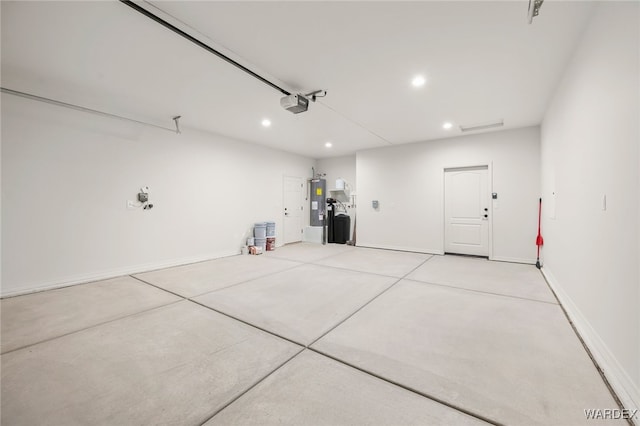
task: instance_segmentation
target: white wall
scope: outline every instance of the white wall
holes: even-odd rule
[[[182,135],[2,94],[2,295],[16,294],[33,290],[238,253],[254,222],[268,220],[277,221],[277,234],[282,235],[283,174],[308,178],[315,160],[242,142],[184,129]],[[149,185],[154,208],[149,211],[126,209],[126,200],[135,200],[139,187]]]
[[[545,238],[543,270],[578,328],[628,408],[639,407],[640,365],[640,305],[639,198],[640,190],[638,166],[640,131],[639,7],[637,2],[604,2],[598,5],[572,60],[567,69],[544,118],[541,135],[543,197],[552,201],[555,192],[555,212],[551,203],[544,209],[543,234]],[[608,199],[606,211],[601,207],[604,194]]]
[[[351,189],[351,193],[356,195],[351,199],[356,203],[344,203],[347,213],[351,219],[351,225],[350,234],[352,238],[357,212],[356,208],[357,204],[356,166],[356,155],[345,156],[336,157],[317,160],[316,172],[326,174],[325,178],[327,181],[327,191],[335,188],[335,183],[338,178],[344,179]]]
[[[325,179],[327,179],[327,189],[335,188],[335,183],[338,178],[343,178],[352,187],[352,191],[356,191],[356,155],[351,155],[347,156],[327,158],[317,160],[316,172],[326,174]]]
[[[444,250],[444,229],[443,208],[444,168],[463,166],[491,164],[493,177],[492,192],[498,192],[498,199],[493,206],[493,259],[535,263],[537,222],[540,170],[539,130],[537,126],[520,129],[489,133],[362,151],[357,154],[358,211],[358,245],[441,254]],[[379,200],[380,206],[378,212],[371,207],[371,200]]]

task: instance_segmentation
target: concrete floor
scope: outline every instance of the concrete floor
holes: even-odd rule
[[[236,256],[2,300],[1,423],[5,425],[145,425],[149,424],[188,425],[405,425],[528,424],[561,425],[604,423],[585,419],[584,409],[612,409],[618,407],[536,267],[454,256],[438,256],[342,246],[300,243],[283,247],[259,256]]]

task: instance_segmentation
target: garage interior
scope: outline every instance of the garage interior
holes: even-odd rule
[[[1,284],[2,354],[2,424],[589,424],[593,421],[640,424],[640,374],[640,8],[636,2],[507,1],[343,2],[2,1],[1,18],[2,280]],[[275,225],[274,249],[248,255],[263,222]],[[327,221],[335,212],[341,236],[327,241]]]

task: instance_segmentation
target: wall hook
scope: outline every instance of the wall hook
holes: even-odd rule
[[[179,119],[182,117],[180,116],[174,116],[173,119],[175,123],[176,130],[176,134],[181,134],[181,132],[179,126]]]

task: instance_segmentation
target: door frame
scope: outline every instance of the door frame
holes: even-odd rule
[[[304,183],[305,179],[299,176],[295,176],[284,174],[282,176],[282,205],[281,209],[282,215],[282,244],[280,245],[291,244],[303,241],[303,232],[305,225],[305,193],[304,195],[305,188]],[[300,217],[300,225],[301,229],[300,236],[300,240],[292,242],[287,243],[285,242],[286,228],[286,217],[284,209],[285,208],[286,186],[286,182],[287,178],[297,179],[301,182],[300,197],[299,201],[301,206]]]
[[[445,174],[447,170],[458,169],[478,168],[487,167],[487,186],[488,192],[486,195],[489,202],[488,233],[488,259],[492,261],[494,257],[493,242],[493,220],[494,212],[492,195],[493,191],[493,178],[492,161],[488,161],[486,162],[460,163],[453,165],[447,165],[442,168],[441,179],[442,177],[442,223],[442,253],[445,253],[446,242],[445,238],[446,232],[446,222],[445,207],[446,201]]]

